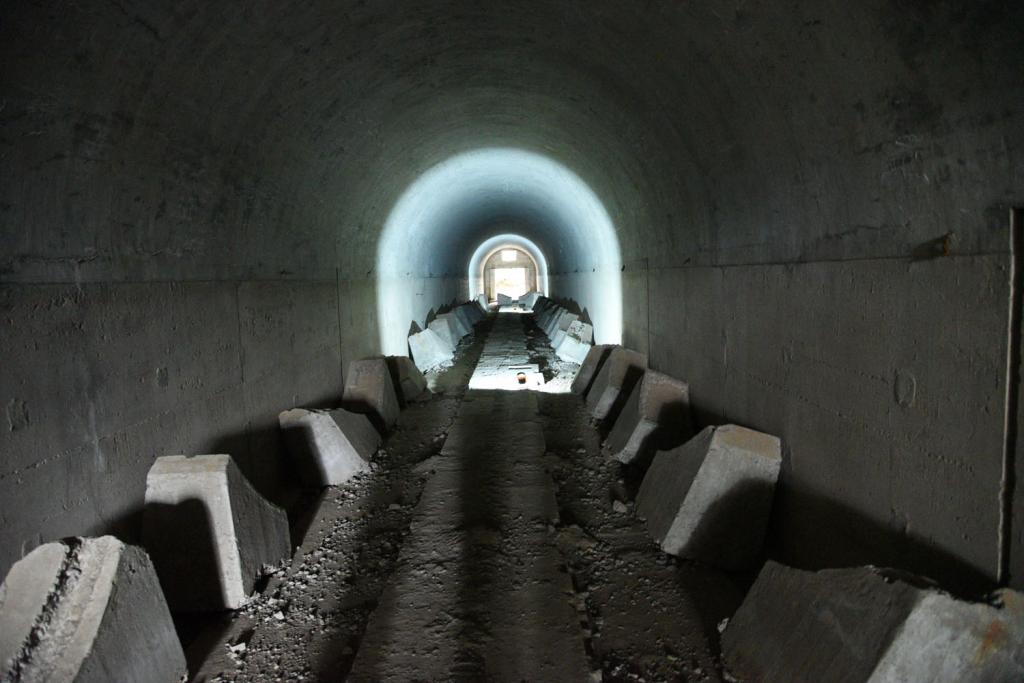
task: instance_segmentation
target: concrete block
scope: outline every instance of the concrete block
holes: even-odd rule
[[[953,681],[965,683],[979,683],[991,681],[1024,681],[1024,594],[1007,589],[996,592],[995,604],[965,602],[937,590],[922,590],[920,597],[870,677],[869,683],[902,683],[906,681]]]
[[[465,313],[470,323],[471,327],[481,320],[483,316],[478,307],[470,303],[465,303],[458,308]]]
[[[471,332],[471,327],[464,318],[459,316],[454,309],[447,313],[439,315],[438,318],[445,318],[450,320],[450,325],[455,335],[455,341],[456,343]]]
[[[477,296],[475,301],[480,310],[485,314],[489,313],[490,311],[489,303],[485,294],[481,294]]]
[[[385,358],[371,358],[349,362],[343,396],[343,406],[351,411],[366,414],[382,434],[394,428],[400,413],[400,406]]]
[[[547,325],[548,335],[553,346],[553,343],[561,326],[563,320],[574,315],[565,308],[559,307],[558,312],[552,315]],[[568,323],[566,323],[567,328]]]
[[[449,365],[453,360],[454,356],[451,345],[444,340],[432,329],[428,329],[409,336],[408,341],[413,360],[419,370],[423,372]]]
[[[537,292],[534,291],[527,294],[520,298],[520,304],[525,308],[532,310],[541,295]]]
[[[572,383],[571,388],[572,393],[585,397],[589,391],[594,380],[599,373],[612,349],[618,346],[601,344],[590,347]]]
[[[577,320],[571,324],[559,344],[555,348],[556,355],[562,360],[578,364],[583,363],[592,346],[593,330],[591,325]]]
[[[426,380],[422,373],[416,366],[412,359],[406,356],[388,356],[386,360],[399,399],[399,403],[404,406],[417,401],[428,400],[432,394],[427,387]]]
[[[642,375],[647,366],[647,355],[621,347],[614,347],[599,370],[587,395],[587,405],[595,419],[614,421],[628,396],[629,392]]]
[[[291,549],[287,516],[283,510],[265,500],[251,485],[227,454],[187,456],[178,455],[158,458],[147,475],[143,524],[144,544],[152,559],[169,605],[173,611],[206,611],[237,608],[245,603],[265,565],[273,565],[288,557]]]
[[[611,456],[625,464],[636,462],[645,464],[656,450],[667,450],[678,446],[693,436],[688,387],[687,383],[656,371],[647,370],[631,392],[607,439],[606,446]]]
[[[94,538],[71,538],[41,545],[12,566],[0,588],[0,677],[4,681],[43,681],[89,683],[105,683],[109,681],[181,681],[187,674],[186,661],[154,568],[145,552],[109,536]]]
[[[745,569],[760,556],[781,464],[781,444],[776,437],[734,425],[708,428],[675,450],[658,452],[645,476],[637,497],[637,513],[646,520],[648,530],[665,553],[701,561],[726,569]]]
[[[437,317],[428,324],[428,329],[434,332],[444,343],[448,349],[454,351],[462,336],[460,327],[455,319],[449,314],[445,314]]]
[[[930,681],[975,683],[1024,680],[1024,596],[1012,590],[999,591],[992,604],[961,601],[926,585],[921,579],[874,567],[831,569],[815,572],[799,570],[768,561],[722,636],[724,658],[727,667],[737,679],[771,682],[796,681],[827,681],[841,683],[884,683]]]
[[[464,336],[472,333],[473,331],[474,322],[471,318],[466,307],[464,306],[460,306],[452,310],[452,314],[455,315],[462,325],[465,331]]]
[[[512,303],[512,298],[502,293],[498,293],[496,299],[497,297],[497,302],[499,306],[508,305]]]
[[[543,328],[549,339],[552,338],[557,328],[558,322],[561,315],[566,312],[566,309],[556,304],[546,311],[543,320]]]
[[[565,337],[571,324],[579,320],[579,315],[566,311],[558,319],[554,328],[554,334],[551,339],[551,347],[557,349]]]
[[[379,433],[365,415],[339,410],[329,412],[292,409],[280,413],[279,422],[289,454],[303,483],[309,486],[319,487],[344,484],[357,473],[370,470],[369,461],[380,445],[381,438]]]

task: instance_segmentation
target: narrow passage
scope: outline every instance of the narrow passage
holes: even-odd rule
[[[370,619],[349,680],[486,680],[583,681],[591,677],[577,610],[572,606],[573,587],[557,544],[558,509],[553,482],[544,465],[545,441],[534,391],[471,390],[466,393],[442,451],[428,463],[433,476],[426,482],[391,580]],[[500,313],[486,341],[478,370],[493,384],[515,377],[518,367],[527,363],[526,337],[521,316]]]

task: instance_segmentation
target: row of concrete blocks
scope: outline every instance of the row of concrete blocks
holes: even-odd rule
[[[611,457],[624,464],[647,468],[636,501],[637,514],[643,518],[652,537],[666,553],[730,569],[746,569],[760,556],[781,464],[781,443],[776,437],[735,425],[708,427],[694,437],[690,411],[689,388],[685,382],[648,368],[646,355],[617,346],[601,345],[592,348],[572,385],[572,391],[584,397],[593,417],[611,427],[604,445]]]
[[[721,639],[725,662],[735,679],[776,683],[795,681],[828,681],[856,683],[1024,681],[1024,595],[1010,590],[999,591],[987,603],[967,602],[931,587],[921,578],[871,567],[804,571],[768,561]],[[614,422],[605,445],[616,461],[633,464],[650,462],[637,497],[637,511],[664,552],[730,569],[746,568],[759,558],[781,463],[781,443],[776,437],[734,425],[708,427],[690,439],[689,389],[686,383],[648,369],[645,355],[616,346],[595,347],[583,365],[571,389],[585,398],[594,418]]]
[[[365,359],[351,362],[347,373],[341,408],[326,410],[293,408],[280,413],[279,422],[291,461],[301,481],[307,486],[318,487],[343,484],[360,472],[368,471],[370,460],[381,444],[383,436],[394,428],[402,408],[412,403],[428,399],[432,395],[422,374],[409,357],[391,356]]]
[[[286,513],[262,497],[248,482],[228,454],[187,456],[160,456],[147,474],[143,528],[144,550],[111,537],[67,539],[39,546],[12,566],[0,590],[0,663],[3,681],[181,681],[186,674],[185,659],[171,617],[171,609],[182,612],[241,607],[265,569],[290,556],[291,545]]]
[[[416,366],[422,372],[446,366],[453,361],[456,348],[463,338],[472,333],[475,324],[481,320],[489,310],[486,298],[482,295],[478,299],[461,305],[444,314],[439,315],[429,322],[426,329],[416,332],[408,337],[409,348]]]
[[[570,363],[582,364],[593,346],[593,326],[579,319],[579,315],[571,312],[547,297],[538,295],[530,298],[530,308],[534,311],[536,323],[550,339],[550,343],[559,358]]]
[[[143,524],[144,549],[127,545],[112,537],[67,539],[36,548],[12,567],[0,589],[0,662],[4,680],[91,681],[126,680],[177,681],[185,675],[185,660],[169,613],[188,612],[238,608],[244,604],[260,576],[291,554],[291,542],[286,512],[259,495],[227,454],[187,456],[175,455],[158,458],[147,475]],[[279,417],[292,460],[309,485],[340,484],[369,467],[369,460],[381,442],[381,430],[393,428],[402,406],[429,396],[423,377],[408,357],[359,360],[350,364],[341,409],[326,411],[288,410]]]

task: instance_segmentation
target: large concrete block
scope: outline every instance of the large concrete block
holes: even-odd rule
[[[617,345],[607,345],[603,344],[590,347],[571,385],[572,393],[585,397],[588,393],[594,380],[599,373],[611,351]]]
[[[628,396],[628,393],[640,378],[647,366],[647,355],[621,347],[614,347],[599,370],[587,395],[587,405],[595,419],[614,421]]]
[[[764,682],[825,681],[840,683],[907,683],[920,681],[957,683],[1024,681],[1024,595],[1010,590],[999,591],[993,604],[961,602],[913,577],[871,567],[803,571],[771,562],[767,562],[722,637],[725,666],[739,679]]]
[[[562,314],[568,312],[562,307],[556,304],[546,310],[543,316],[543,328],[546,335],[550,338],[552,338],[557,328],[558,322]]]
[[[343,484],[358,473],[370,470],[369,461],[380,445],[381,436],[366,416],[345,410],[325,411],[313,411],[301,409],[292,409],[280,413],[279,422],[289,454],[303,483],[309,486],[319,487]]]
[[[72,538],[39,546],[12,566],[0,588],[0,673],[3,681],[101,683],[112,681],[179,682],[187,675],[186,661],[151,560],[141,548],[126,545],[112,536],[96,538]]]
[[[406,356],[390,356],[386,359],[399,400],[402,406],[415,402],[429,399],[431,393],[427,386],[426,380],[422,373],[416,366],[412,359]]]
[[[962,683],[979,683],[991,681],[1024,681],[1024,594],[1007,589],[997,592],[994,604],[974,603],[958,600],[947,594],[936,590],[923,590],[916,604],[870,677],[869,683],[902,683],[906,681],[948,681]]]
[[[223,454],[188,456],[182,455],[159,457],[147,475],[143,529],[144,544],[152,559],[171,609],[177,611],[205,611],[237,608],[244,604],[265,565],[273,565],[290,555],[289,527],[285,512],[262,497],[243,476],[230,456]]]
[[[719,427],[708,427],[691,440],[675,449],[658,453],[646,474],[637,497],[637,513],[646,519],[647,529],[665,553],[698,560],[727,569],[744,569],[760,556],[781,462],[781,444],[776,437],[734,425]]]
[[[444,340],[432,329],[428,329],[409,336],[408,341],[413,360],[417,367],[424,372],[449,365],[453,361],[454,355],[451,347],[448,342]]]
[[[349,362],[343,396],[344,407],[355,412],[366,414],[383,434],[393,428],[399,418],[400,408],[390,372],[385,358],[373,358]]]
[[[520,304],[525,308],[532,310],[541,295],[537,292],[534,291],[527,294],[520,298]]]
[[[674,448],[693,436],[688,387],[687,383],[656,371],[647,370],[631,392],[607,439],[606,446],[611,456],[625,464],[636,462],[645,463],[656,451]]]
[[[497,302],[499,306],[507,305],[511,304],[512,300],[511,297],[501,293],[498,293],[496,297],[497,298]]]
[[[479,307],[471,303],[465,303],[458,308],[464,311],[468,317],[473,326],[483,318],[483,314],[480,310]]]
[[[593,334],[593,327],[589,324],[578,320],[571,323],[561,341],[555,348],[556,355],[562,360],[578,364],[582,364],[586,358],[592,346]]]
[[[444,314],[436,318],[428,324],[428,329],[434,332],[445,344],[451,351],[455,350],[462,335],[460,327],[454,317],[449,314]]]
[[[471,332],[471,327],[463,316],[459,316],[454,308],[447,313],[439,315],[438,318],[446,318],[450,320],[451,328],[456,336],[456,343]]]
[[[554,334],[551,339],[551,346],[556,349],[559,347],[566,335],[571,324],[579,320],[579,315],[566,311],[558,319],[554,328]]]
[[[467,306],[459,306],[451,312],[460,322],[465,330],[465,334],[470,334],[473,332],[474,320],[470,317]]]

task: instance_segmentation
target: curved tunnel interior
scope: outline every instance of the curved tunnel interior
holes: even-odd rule
[[[286,507],[299,495],[278,420],[284,409],[339,406],[354,361],[409,354],[409,335],[479,293],[481,261],[498,246],[515,245],[537,261],[544,295],[593,325],[594,343],[619,344],[645,357],[648,369],[686,382],[695,428],[737,424],[781,439],[782,464],[766,536],[765,557],[806,569],[872,564],[921,573],[965,594],[1024,584],[1024,420],[1020,407],[1021,209],[1024,205],[1024,4],[1005,0],[740,2],[500,1],[123,2],[71,4],[42,0],[3,4],[0,20],[0,574],[47,540],[108,534],[136,543],[142,530],[147,474],[159,456],[226,453],[262,496]],[[519,393],[490,406],[496,412],[532,408]],[[527,334],[505,320],[494,334]]]
[[[594,323],[595,338],[604,343],[620,343],[622,335],[621,257],[616,231],[604,206],[591,189],[568,168],[541,155],[517,149],[498,148],[476,150],[460,154],[429,169],[404,192],[388,216],[377,248],[377,304],[383,353],[405,355],[410,320],[425,326],[429,302],[417,301],[421,287],[455,287],[450,298],[469,299],[470,283],[462,284],[463,273],[473,269],[474,257],[483,245],[499,236],[488,232],[503,221],[517,225],[521,245],[532,246],[552,271],[560,274],[559,287],[582,308],[587,308]]]
[[[534,272],[532,280],[528,283],[531,290],[548,297],[550,291],[548,283],[549,274],[547,260],[540,248],[532,241],[520,235],[511,233],[500,233],[485,240],[474,251],[469,261],[467,276],[470,299],[475,298],[482,294],[494,301],[494,297],[488,291],[488,284],[486,280],[486,269],[492,265],[504,260],[504,251],[509,250],[522,254],[530,261]]]

